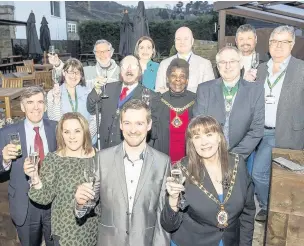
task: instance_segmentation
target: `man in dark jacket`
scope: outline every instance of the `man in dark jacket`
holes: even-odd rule
[[[122,142],[123,138],[120,129],[119,121],[120,109],[125,103],[131,99],[139,99],[144,100],[149,104],[157,94],[144,87],[143,85],[139,83],[142,72],[138,60],[133,56],[126,56],[121,62],[120,66],[121,70],[120,75],[120,81],[107,84],[105,90],[102,94],[105,94],[109,97],[104,98],[99,94],[97,93],[95,87],[89,94],[87,101],[87,109],[92,115],[96,115],[96,106],[98,106],[100,117],[99,131],[100,141],[100,149],[111,147],[117,145]],[[153,129],[150,138],[153,139]]]

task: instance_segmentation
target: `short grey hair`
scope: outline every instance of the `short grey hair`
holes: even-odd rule
[[[290,34],[293,40],[293,43],[295,43],[295,32],[294,27],[286,25],[282,26],[280,26],[275,28],[272,32],[270,36],[270,39],[268,40],[272,40],[272,39],[274,35],[274,34],[278,34],[281,33],[286,32]]]
[[[251,25],[249,24],[246,24],[242,25],[237,29],[236,34],[236,39],[239,33],[249,32],[253,32],[255,36],[256,37],[257,37],[256,33],[256,29]]]
[[[38,95],[36,94],[42,93],[44,97],[44,102],[46,102],[46,93],[42,87],[36,86],[33,86],[29,87],[25,87],[25,88],[20,97],[21,101],[21,102],[26,99],[30,98],[31,96]]]
[[[240,61],[242,56],[240,55],[242,54],[240,50],[233,46],[226,46],[221,49],[219,51],[216,55],[216,63],[218,63],[220,58],[220,56],[223,52],[227,50],[232,50],[234,51],[238,54],[239,58]]]
[[[114,48],[113,48],[111,43],[104,39],[100,39],[102,40],[97,40],[94,46],[93,52],[95,55],[96,51],[96,47],[97,45],[106,43],[109,47],[111,52],[111,56],[112,56],[114,52]]]

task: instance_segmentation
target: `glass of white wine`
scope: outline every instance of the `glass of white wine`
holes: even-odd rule
[[[257,69],[257,68],[259,65],[259,53],[254,53],[252,57],[251,66],[252,69]]]
[[[98,164],[95,158],[87,158],[85,161],[84,171],[84,175],[86,182],[91,183],[92,183],[93,188],[94,190],[95,184],[96,180],[97,182],[98,176]],[[94,197],[93,199],[88,201],[85,205],[87,207],[91,208],[95,207],[96,203],[96,201]]]
[[[40,159],[39,158],[39,150],[37,149],[35,149],[30,146],[29,157],[30,160],[32,164],[34,164],[35,169],[33,177],[29,180],[29,184],[32,185],[37,184],[38,180],[37,181],[38,176],[37,178],[38,172],[38,164]]]
[[[171,166],[171,177],[175,179],[172,181],[178,184],[183,184],[184,178],[180,165],[180,163],[176,163]],[[186,200],[183,193],[182,192],[179,194],[179,198],[178,207],[182,210],[183,210],[187,207]]]
[[[49,46],[49,54],[53,56],[57,53],[55,51],[55,47],[56,46],[53,45]]]
[[[13,133],[8,135],[10,140],[10,144],[14,144],[16,147],[18,154],[18,156],[21,156],[22,155],[22,151],[20,137],[18,131],[17,133]]]

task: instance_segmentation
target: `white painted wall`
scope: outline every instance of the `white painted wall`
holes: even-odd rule
[[[43,15],[47,19],[50,32],[51,36],[51,40],[67,40],[66,20],[65,1],[60,1],[60,17],[52,16],[51,11],[50,1],[14,1],[13,3],[15,7],[15,11],[14,12],[15,16],[15,20],[22,21],[26,22],[32,9],[35,15],[37,32],[39,39],[41,22]],[[25,26],[16,26],[16,39],[26,39],[26,30]]]

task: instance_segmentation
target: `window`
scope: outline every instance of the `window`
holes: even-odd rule
[[[68,32],[71,33],[77,33],[76,28],[76,24],[74,24],[68,23]]]
[[[50,1],[51,11],[51,15],[58,17],[60,17],[60,2],[58,1]]]

